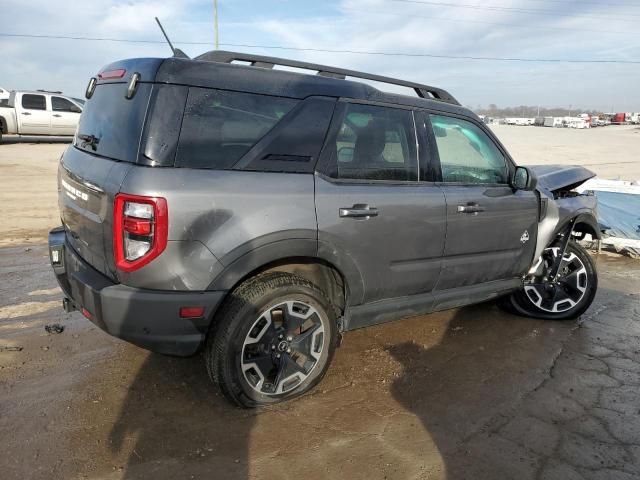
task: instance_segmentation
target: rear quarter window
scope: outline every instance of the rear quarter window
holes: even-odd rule
[[[200,88],[190,88],[181,129],[176,160],[176,166],[193,168],[230,169],[297,104],[298,100],[288,98]]]

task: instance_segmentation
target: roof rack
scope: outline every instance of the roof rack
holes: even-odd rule
[[[38,89],[37,92],[47,93],[56,94],[62,94],[62,92],[60,91],[51,91],[43,89]]]
[[[456,105],[461,105],[458,101],[446,91],[439,88],[408,81],[373,74],[305,62],[280,58],[243,53],[218,50],[213,50],[196,57],[195,60],[229,63],[236,61],[247,62],[252,66],[270,69],[277,65],[292,67],[316,71],[319,76],[341,79],[352,77],[412,88],[419,97],[436,100]]]

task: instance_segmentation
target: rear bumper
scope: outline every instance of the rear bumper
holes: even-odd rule
[[[161,353],[180,356],[188,356],[197,352],[204,340],[212,318],[226,292],[220,291],[188,292],[147,290],[113,283],[110,279],[94,269],[81,258],[76,253],[67,243],[65,231],[59,228],[49,232],[49,242],[50,260],[57,280],[72,306],[80,311],[96,325],[110,334],[146,349]],[[196,319],[179,318],[180,307],[196,307],[206,307],[203,317]]]

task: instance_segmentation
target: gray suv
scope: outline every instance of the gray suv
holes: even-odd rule
[[[598,239],[594,197],[573,190],[594,174],[581,167],[518,167],[500,142],[479,118],[442,89],[365,73],[269,57],[214,51],[196,58],[132,59],[112,63],[88,83],[85,106],[74,141],[61,158],[58,173],[59,203],[62,225],[49,233],[50,261],[66,297],[62,304],[67,311],[77,310],[106,332],[154,352],[185,357],[204,349],[208,373],[230,400],[247,407],[274,403],[301,395],[318,383],[327,370],[343,332],[391,320],[494,299],[516,314],[554,320],[576,318],[589,307],[597,289],[597,275],[589,254],[575,241],[588,234]],[[388,83],[414,90],[415,96],[385,93],[358,79]],[[308,74],[285,70],[281,66],[307,70]]]

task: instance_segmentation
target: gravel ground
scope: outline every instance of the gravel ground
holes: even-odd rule
[[[177,359],[150,353],[108,336],[76,313],[67,315],[60,308],[61,294],[50,271],[44,239],[48,228],[57,225],[55,165],[65,144],[13,144],[0,146],[0,199],[4,207],[0,227],[0,445],[0,479],[103,478],[204,478],[227,479],[271,478],[436,479],[640,479],[640,262],[608,254],[596,255],[601,287],[592,308],[578,321],[548,322],[504,314],[491,303],[403,320],[346,334],[327,377],[312,393],[296,401],[254,412],[232,408],[208,381],[202,358]],[[557,147],[548,163],[569,163],[577,155],[589,156],[591,141],[620,160],[640,140],[630,127],[576,131],[501,126],[498,135],[521,163],[542,163],[527,157],[543,148],[538,137],[548,130],[558,144],[572,144],[577,133],[584,136],[572,147]],[[638,172],[626,164],[607,165],[593,167],[601,176],[630,178]],[[54,322],[66,327],[61,334],[48,334],[43,327]],[[595,156],[578,163],[598,162]]]

